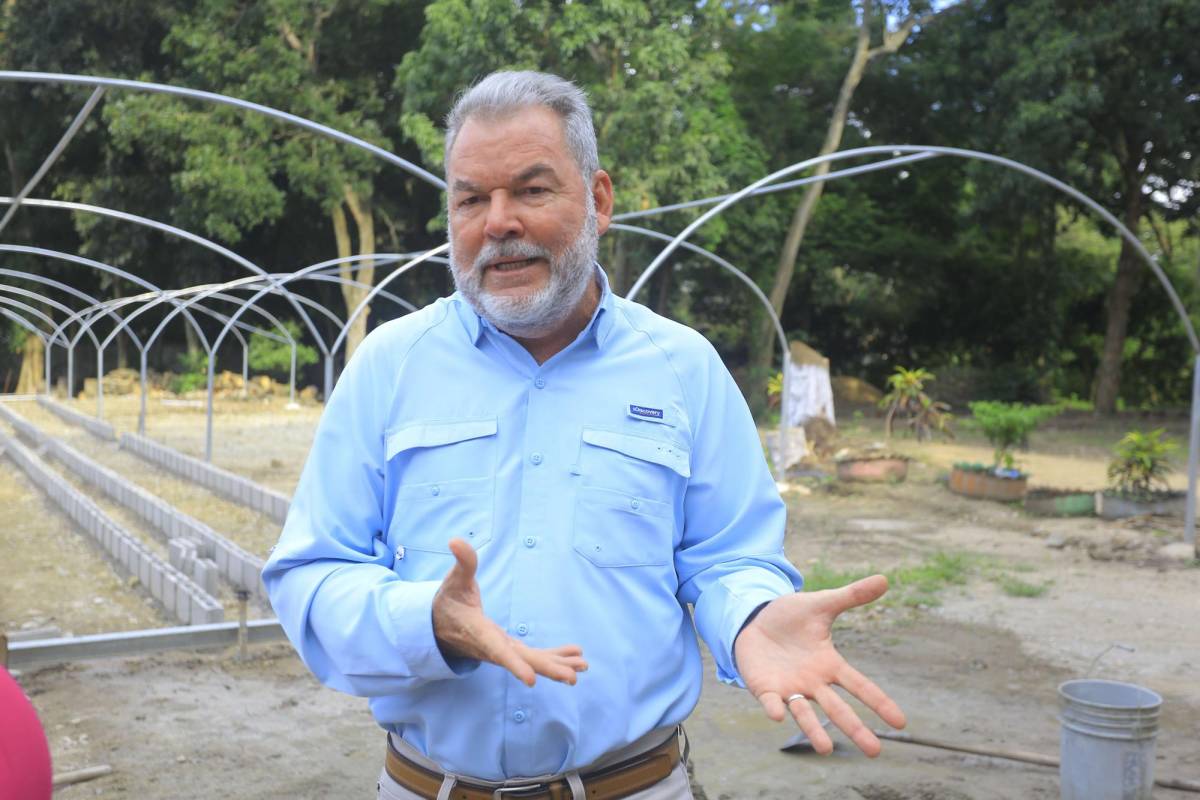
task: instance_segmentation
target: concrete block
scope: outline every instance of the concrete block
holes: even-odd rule
[[[185,624],[189,624],[190,620],[192,598],[188,587],[181,581],[177,583],[176,589],[174,614],[176,618]]]
[[[150,580],[148,588],[151,595],[154,599],[161,601],[163,594],[163,571],[160,567],[152,571],[150,575]]]
[[[152,573],[158,571],[150,553],[146,552],[139,552],[139,581],[148,591],[150,586]]]
[[[216,623],[224,620],[224,608],[213,599],[193,595],[189,623],[191,625]]]
[[[162,593],[159,598],[163,605],[169,615],[174,616],[178,586],[178,581],[176,576],[172,573],[164,571],[162,579]]]
[[[214,560],[220,573],[224,575],[229,575],[229,564],[230,560],[228,547],[222,542],[216,542],[213,547],[214,553]]]
[[[195,558],[192,563],[192,578],[198,586],[211,595],[215,595],[218,589],[218,572],[215,562],[206,558]]]

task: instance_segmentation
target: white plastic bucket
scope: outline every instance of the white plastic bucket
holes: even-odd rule
[[[1155,748],[1162,697],[1151,690],[1132,684],[1106,680],[1083,679],[1064,682],[1059,688],[1061,733],[1060,778],[1062,800],[1151,800],[1154,775]]]

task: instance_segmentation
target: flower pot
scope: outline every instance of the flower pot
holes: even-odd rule
[[[1186,508],[1186,493],[1174,491],[1166,492],[1154,492],[1147,496],[1126,495],[1107,491],[1099,494],[1097,501],[1097,515],[1107,519],[1117,519],[1134,516],[1147,515],[1184,516]]]
[[[1019,501],[1024,497],[1027,487],[1027,478],[1023,476],[1019,477],[1000,477],[989,471],[965,470],[955,466],[950,474],[949,487],[954,492],[970,497],[1006,501]]]
[[[1076,490],[1064,490],[1043,489],[1029,491],[1024,498],[1024,507],[1028,512],[1043,516],[1071,517],[1076,516],[1092,516],[1095,512],[1095,493]]]
[[[851,482],[900,482],[906,479],[908,467],[908,460],[900,457],[878,457],[874,458],[852,458],[839,461],[837,465],[837,475],[839,480]]]

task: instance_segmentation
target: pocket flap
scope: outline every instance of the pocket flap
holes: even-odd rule
[[[610,431],[585,428],[582,435],[583,441],[589,444],[618,452],[637,459],[665,466],[685,478],[690,478],[690,451],[672,442]]]
[[[446,421],[425,421],[410,424],[387,432],[385,446],[386,458],[390,459],[399,453],[410,449],[434,447],[495,435],[497,431],[497,418],[485,419]]]

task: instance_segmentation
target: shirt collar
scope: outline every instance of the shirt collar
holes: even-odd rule
[[[613,294],[606,274],[599,264],[594,263],[595,279],[599,282],[601,293],[600,300],[591,320],[582,333],[581,338],[594,338],[598,348],[602,348],[610,336],[613,325]],[[486,329],[498,333],[498,329],[479,314],[466,298],[457,291],[452,298],[459,318],[472,344],[478,347]]]

